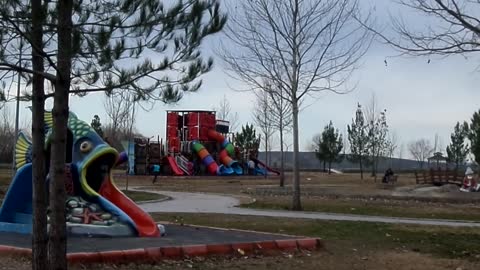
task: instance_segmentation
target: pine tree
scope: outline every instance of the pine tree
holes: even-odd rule
[[[323,172],[327,171],[326,170],[326,154],[322,151],[322,147],[323,143],[322,136],[323,135],[319,134],[313,137],[313,145],[315,153],[316,158],[318,159],[321,164],[323,164]]]
[[[102,125],[100,121],[100,117],[98,115],[94,115],[94,118],[92,119],[91,126],[96,132],[99,136],[103,138],[104,133],[103,135]]]
[[[468,125],[465,121],[462,125],[458,121],[454,128],[454,132],[451,135],[451,144],[447,146],[446,150],[448,157],[448,161],[455,163],[456,170],[458,170],[459,165],[465,161],[469,151],[468,147],[465,142],[468,134]]]
[[[472,154],[473,154],[475,158],[475,162],[480,165],[480,109],[479,111],[474,113],[471,119],[471,122],[469,126],[468,138],[470,142],[470,150]]]
[[[315,152],[319,153],[323,157],[324,161],[328,163],[328,169],[329,175],[331,172],[331,164],[334,162],[340,162],[343,156],[340,154],[343,148],[343,140],[342,136],[339,132],[339,130],[334,128],[332,121],[331,120],[327,126],[324,129],[321,136],[321,140],[318,151]]]
[[[64,205],[65,193],[63,183],[64,175],[66,123],[68,115],[68,98],[70,94],[84,95],[91,92],[105,92],[109,95],[119,91],[132,91],[136,101],[156,100],[164,102],[176,102],[180,100],[183,92],[193,92],[200,88],[202,82],[196,78],[212,69],[213,59],[203,60],[199,48],[204,38],[221,30],[227,19],[221,14],[219,2],[215,0],[188,0],[170,4],[167,9],[160,0],[138,0],[83,1],[65,0],[60,1],[20,0],[2,2],[0,9],[0,68],[3,78],[9,78],[13,72],[22,72],[22,76],[32,83],[33,93],[23,93],[27,97],[31,97],[38,106],[33,106],[32,119],[34,142],[39,143],[41,130],[36,130],[43,122],[44,98],[54,97],[51,151],[50,212],[52,216],[49,234],[49,266],[45,263],[33,263],[49,269],[66,269],[66,254]],[[43,154],[35,151],[33,165],[39,169],[34,171],[34,179],[41,179],[39,163]],[[34,198],[34,221],[46,222],[45,215],[35,209],[41,198]],[[52,92],[44,94],[42,81],[47,79],[53,87]],[[34,245],[34,252],[46,249]],[[27,63],[31,58],[32,66]],[[35,229],[34,233],[42,234]]]
[[[259,147],[260,142],[260,138],[256,136],[256,131],[252,123],[249,126],[248,122],[246,125],[241,127],[241,132],[237,132],[234,137],[234,142],[235,146],[239,147],[242,151],[247,151],[252,150],[257,151]]]
[[[368,151],[367,147],[368,141],[367,126],[365,122],[365,118],[360,104],[357,105],[357,110],[355,115],[355,119],[352,119],[352,124],[347,126],[348,135],[348,139],[350,144],[350,150],[351,152],[348,158],[351,162],[358,163],[360,168],[361,178],[363,181],[363,167],[368,156]]]

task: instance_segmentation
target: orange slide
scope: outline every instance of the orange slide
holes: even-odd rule
[[[157,226],[157,225],[150,215],[144,211],[135,203],[117,188],[112,182],[107,180],[103,182],[100,194],[101,195],[119,208],[133,220],[139,236],[144,237],[160,237],[160,231]]]
[[[176,162],[174,157],[172,156],[168,156],[167,159],[174,175],[178,176],[182,176],[184,174],[182,170],[179,168],[177,163]]]

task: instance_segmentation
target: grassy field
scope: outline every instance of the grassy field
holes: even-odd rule
[[[347,241],[349,246],[357,247],[358,249],[365,248],[372,250],[384,250],[411,251],[428,254],[443,258],[450,258],[471,259],[480,262],[480,230],[476,228],[450,228],[438,226],[425,226],[403,225],[363,222],[329,221],[283,218],[261,217],[214,214],[163,214],[153,214],[155,220],[172,222],[182,224],[191,224],[268,232],[316,237],[321,238],[329,242],[342,242]]]
[[[387,195],[390,190],[382,189],[371,179],[361,181],[358,175],[353,174],[337,175],[328,175],[317,173],[302,173],[303,190],[316,189],[325,190],[326,195],[304,195],[302,200],[305,211],[312,211],[366,215],[376,215],[398,217],[449,219],[480,221],[480,205],[468,203],[434,202],[398,199]],[[259,188],[277,187],[279,178],[266,179],[262,178],[251,179],[231,178],[197,178],[193,179],[175,178],[161,178],[157,184],[153,185],[148,181],[150,177],[135,177],[129,179],[129,185],[144,185],[150,188],[158,190],[227,194],[248,196],[253,198],[257,201],[252,204],[246,204],[252,200],[245,200],[243,207],[266,209],[277,209],[288,210],[291,205],[291,196],[272,195],[268,196],[253,192]],[[414,184],[413,175],[402,175],[397,186],[405,186]],[[117,181],[121,187],[126,179],[122,177],[117,177]],[[353,192],[362,197],[348,196]],[[332,194],[339,194],[333,197]],[[380,193],[381,197],[377,197]]]
[[[405,201],[366,200],[356,199],[336,199],[317,197],[308,197],[303,199],[302,203],[305,211],[312,211],[334,213],[341,213],[363,215],[418,218],[447,219],[476,221],[480,221],[480,208],[478,205],[468,204],[432,203]],[[291,197],[287,196],[257,196],[255,202],[250,204],[242,204],[242,207],[261,209],[289,210],[291,206]]]

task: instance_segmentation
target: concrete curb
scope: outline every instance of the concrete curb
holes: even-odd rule
[[[142,189],[142,187],[141,187],[135,186],[137,187],[132,187],[133,190],[139,192],[143,192],[160,195],[165,196],[165,198],[153,200],[140,201],[134,202],[139,205],[141,204],[154,203],[158,203],[166,201],[172,200],[173,198],[160,193],[149,190]]]
[[[243,255],[252,253],[271,254],[278,252],[292,252],[298,250],[313,250],[320,249],[324,246],[320,239],[314,238],[300,238],[296,239],[290,239],[255,242],[236,243],[228,244],[190,245],[180,246],[158,247],[140,249],[92,252],[68,253],[67,258],[70,264],[86,264],[101,263],[112,264],[135,263],[154,263],[166,259],[179,259],[187,257],[203,257],[219,255]],[[17,248],[12,247],[7,254],[23,254],[25,249],[20,249],[17,253]],[[28,248],[29,255],[32,251]],[[4,253],[0,249],[0,254]]]
[[[256,242],[249,242],[225,244],[191,245],[159,247],[153,247],[140,249],[120,250],[93,252],[85,252],[67,253],[67,259],[70,265],[81,264],[94,264],[98,263],[113,264],[140,263],[154,263],[166,259],[170,260],[191,257],[203,257],[219,255],[238,255],[242,256],[246,254],[273,254],[277,252],[293,252],[299,250],[314,250],[323,248],[323,244],[319,238],[299,238],[297,239],[287,239]],[[10,246],[0,245],[0,255],[17,256],[23,256],[27,257],[32,255],[32,250],[28,248],[21,248]]]
[[[166,198],[155,200],[139,201],[135,203],[139,205],[143,204],[154,203],[158,203],[166,201],[172,200],[173,198],[169,196],[166,196]]]

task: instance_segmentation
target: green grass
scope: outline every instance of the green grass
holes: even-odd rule
[[[305,211],[319,212],[338,213],[365,215],[416,218],[441,219],[480,221],[480,208],[473,208],[470,206],[456,206],[442,207],[423,204],[419,207],[414,202],[407,206],[403,205],[393,205],[390,203],[379,204],[360,201],[324,200],[307,200],[303,201],[303,207]],[[249,204],[243,204],[242,207],[260,209],[291,210],[291,203],[290,198],[270,198],[257,198],[256,202]]]
[[[160,194],[151,193],[147,192],[137,191],[128,190],[128,191],[123,190],[121,191],[131,199],[136,202],[147,201],[164,199],[168,197]]]
[[[251,230],[274,233],[279,233],[315,237],[321,238],[327,241],[345,241],[360,245],[370,249],[399,249],[431,254],[443,258],[466,258],[474,260],[480,260],[480,232],[478,228],[451,228],[436,226],[429,226],[399,225],[378,223],[337,221],[325,221],[301,219],[244,216],[213,214],[164,214],[154,213],[155,220],[198,225],[237,229]]]

